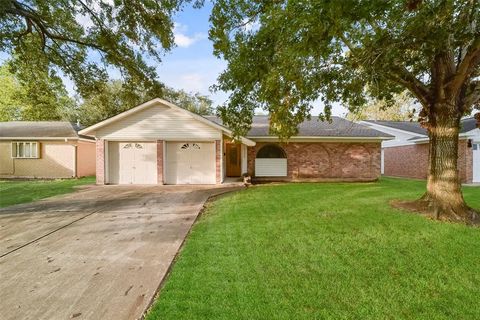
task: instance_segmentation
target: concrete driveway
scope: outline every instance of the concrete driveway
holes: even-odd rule
[[[140,317],[149,305],[179,248],[205,202],[211,196],[240,187],[176,186],[94,186],[68,195],[52,198],[29,204],[0,209],[0,319],[135,319]]]

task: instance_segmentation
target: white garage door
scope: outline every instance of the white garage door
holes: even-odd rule
[[[474,144],[473,145],[473,182],[480,182],[480,143],[476,143]]]
[[[214,143],[186,142],[168,142],[166,145],[166,157],[165,182],[168,184],[215,184],[216,181],[215,176],[215,147]]]
[[[109,160],[109,183],[118,184],[157,184],[157,164],[156,143],[138,142],[110,142],[108,148]]]

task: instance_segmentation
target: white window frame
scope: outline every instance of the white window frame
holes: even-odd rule
[[[36,141],[13,141],[11,144],[11,157],[15,159],[36,159],[40,158],[40,143]],[[23,154],[19,151],[23,148]],[[27,156],[26,151],[28,147],[28,154]],[[20,146],[23,146],[21,149]]]

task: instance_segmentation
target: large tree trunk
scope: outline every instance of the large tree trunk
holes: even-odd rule
[[[437,105],[433,108],[438,112],[435,116],[430,116],[429,125],[429,135],[430,139],[429,150],[429,164],[427,182],[427,191],[419,201],[424,202],[427,206],[430,212],[438,219],[452,220],[457,221],[472,222],[477,219],[477,215],[475,211],[467,206],[464,200],[461,190],[461,183],[458,172],[458,147],[460,120],[460,116],[454,116],[451,114],[439,114],[443,108]]]

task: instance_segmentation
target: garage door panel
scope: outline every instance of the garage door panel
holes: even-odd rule
[[[214,143],[186,142],[168,142],[166,150],[166,184],[215,184],[215,150]]]
[[[157,184],[157,166],[156,143],[148,142],[109,142],[109,182],[116,184]]]
[[[119,144],[110,142],[108,144],[108,182],[114,184],[118,184],[119,182]]]
[[[134,162],[134,169],[133,184],[157,184],[157,166],[156,143],[135,143]]]
[[[133,178],[134,157],[134,150],[131,143],[119,143],[119,184],[132,184],[134,177]]]

